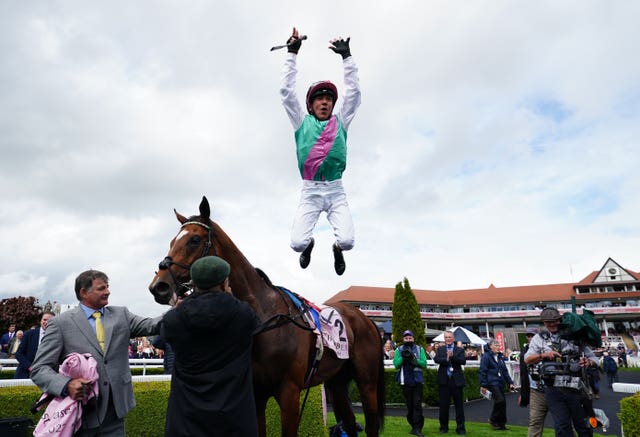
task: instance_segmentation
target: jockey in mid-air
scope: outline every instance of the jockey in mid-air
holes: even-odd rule
[[[340,110],[333,112],[338,96],[336,85],[328,81],[322,81],[312,84],[306,94],[306,110],[308,114],[304,112],[296,95],[297,55],[303,39],[294,27],[288,42],[288,51],[280,93],[283,105],[295,131],[296,150],[299,170],[303,180],[300,202],[292,227],[291,246],[294,251],[301,252],[299,262],[303,269],[309,265],[314,244],[313,231],[321,212],[326,212],[327,218],[333,229],[336,240],[333,245],[334,267],[337,274],[342,276],[346,266],[342,252],[354,248],[354,226],[341,179],[346,166],[347,148],[346,141],[348,128],[361,101],[361,96],[356,65],[352,58],[349,46],[350,37],[346,39],[339,38],[331,40],[329,48],[343,57],[345,91]]]

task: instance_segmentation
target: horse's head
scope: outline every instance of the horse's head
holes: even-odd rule
[[[181,225],[180,230],[170,243],[169,253],[159,264],[158,271],[149,286],[150,291],[158,303],[174,305],[178,298],[182,297],[189,290],[190,272],[191,265],[198,259],[209,254],[213,246],[213,223],[210,219],[210,208],[207,198],[203,197],[199,207],[200,215],[187,218],[181,215],[174,208],[174,212]]]

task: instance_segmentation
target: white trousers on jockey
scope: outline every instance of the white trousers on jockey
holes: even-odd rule
[[[337,244],[341,250],[351,250],[354,245],[354,227],[352,218],[341,180],[329,181],[312,181],[304,180],[299,204],[293,224],[291,238],[291,247],[294,251],[301,252],[307,247],[311,240],[313,231],[321,212],[326,212],[327,219],[333,228]]]

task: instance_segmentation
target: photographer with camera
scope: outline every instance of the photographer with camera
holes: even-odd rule
[[[395,368],[400,369],[395,378],[401,386],[404,394],[407,407],[407,413],[406,417],[408,422],[412,427],[410,434],[418,436],[423,436],[422,429],[424,424],[424,420],[422,408],[422,395],[424,380],[423,371],[426,367],[427,361],[426,354],[424,348],[414,343],[414,336],[412,331],[406,330],[403,334],[403,341],[402,346],[398,347],[394,355],[393,362]]]
[[[572,423],[579,437],[592,436],[593,432],[587,421],[588,420],[584,405],[583,388],[588,387],[588,382],[584,369],[598,365],[597,359],[590,348],[573,340],[562,338],[559,331],[561,315],[557,309],[552,307],[546,307],[541,313],[541,319],[546,328],[533,337],[525,357],[525,364],[530,365],[538,365],[539,369],[540,381],[543,385],[545,398],[549,410],[553,416],[555,433],[557,437],[573,437]]]

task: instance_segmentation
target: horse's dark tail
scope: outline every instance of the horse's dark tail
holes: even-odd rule
[[[379,428],[381,432],[384,428],[385,411],[386,391],[385,372],[384,363],[384,356],[382,353],[382,337],[380,341],[381,345],[379,349],[380,353],[379,366],[378,373],[377,396]]]

